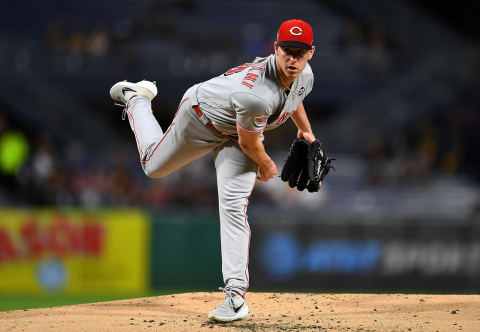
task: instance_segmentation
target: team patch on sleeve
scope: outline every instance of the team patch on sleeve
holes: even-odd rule
[[[263,126],[267,121],[269,117],[268,115],[266,116],[255,117],[255,121],[254,119],[255,124],[259,126]]]

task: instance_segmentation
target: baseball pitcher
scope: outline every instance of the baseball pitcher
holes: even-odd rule
[[[165,131],[160,127],[152,112],[151,102],[158,92],[154,82],[144,81],[133,83],[125,81],[116,83],[110,90],[111,98],[125,106],[123,117],[127,116],[137,144],[141,166],[148,177],[161,178],[209,152],[213,152],[217,178],[221,237],[222,268],[225,297],[224,302],[208,314],[209,319],[222,322],[245,319],[249,311],[245,298],[249,283],[248,263],[249,259],[250,229],[247,217],[247,208],[256,180],[267,181],[277,175],[277,167],[263,147],[263,131],[277,128],[291,117],[298,129],[296,141],[303,142],[298,150],[292,145],[282,178],[300,190],[306,187],[311,191],[317,191],[330,167],[330,161],[323,152],[322,145],[317,144],[302,102],[313,88],[313,74],[308,62],[314,54],[312,27],[304,21],[295,19],[282,22],[274,46],[275,53],[231,69],[221,75],[191,87],[186,91],[170,126]]]

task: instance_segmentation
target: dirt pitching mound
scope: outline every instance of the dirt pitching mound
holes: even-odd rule
[[[421,295],[399,294],[317,294],[273,293],[248,293],[247,297],[250,313],[246,320],[223,324],[207,321],[207,314],[223,300],[223,293],[217,293],[190,293],[135,299],[39,309],[4,312],[0,312],[0,331],[164,331],[323,331],[480,331],[480,295]]]

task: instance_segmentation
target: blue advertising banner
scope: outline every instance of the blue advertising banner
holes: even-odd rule
[[[321,290],[370,291],[390,289],[394,291],[480,291],[480,226],[472,224],[465,225],[411,224],[342,225],[328,224],[268,224],[252,225],[252,239],[250,261],[251,285],[252,289],[288,289]]]

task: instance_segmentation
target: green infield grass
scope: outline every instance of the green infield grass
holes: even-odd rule
[[[67,305],[89,303],[111,301],[134,298],[147,297],[180,293],[183,291],[173,290],[167,290],[165,291],[154,291],[145,293],[137,294],[121,295],[117,294],[113,295],[20,295],[0,294],[0,311],[23,310],[38,308],[44,308]]]

